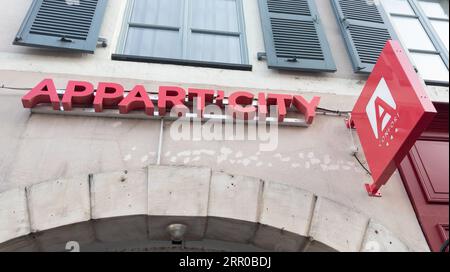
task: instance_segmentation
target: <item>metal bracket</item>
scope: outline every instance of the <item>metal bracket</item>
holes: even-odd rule
[[[106,46],[107,48],[108,42],[106,38],[103,38],[99,37],[97,41],[99,43],[101,43],[101,47],[105,48]]]
[[[62,36],[60,39],[61,42],[72,42],[74,41],[70,39],[65,36]]]
[[[350,26],[346,18],[342,18],[341,21],[341,22],[345,29],[349,29],[350,27]]]
[[[267,53],[263,52],[258,52],[257,54],[257,58],[259,61],[266,60],[267,58]]]
[[[367,192],[369,196],[374,197],[382,197],[381,193],[380,193],[378,188],[377,188],[372,184],[367,184],[366,182],[365,187]]]
[[[313,18],[313,22],[317,24],[319,23],[319,19],[317,15],[316,14]]]
[[[357,66],[356,69],[357,71],[361,71],[367,68],[362,66]]]
[[[350,129],[354,129],[356,128],[355,125],[354,121],[352,119],[348,118],[344,119],[344,121],[346,125],[346,127]]]

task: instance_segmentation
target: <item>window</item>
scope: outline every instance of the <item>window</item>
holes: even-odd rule
[[[117,54],[113,54],[113,59],[124,60],[169,63],[213,67],[249,70],[247,51],[245,36],[242,0],[131,0],[129,4],[126,19]]]
[[[422,1],[424,0],[418,2],[422,10],[429,20],[434,30],[438,35],[440,39],[444,44],[445,48],[449,51],[449,13],[448,15],[449,9],[449,2],[444,0],[438,1]]]
[[[448,84],[449,80],[448,62],[449,48],[449,33],[448,0],[383,0],[382,3],[385,10],[390,15],[390,19],[404,47],[408,49],[410,57],[424,80],[428,83],[441,83]]]

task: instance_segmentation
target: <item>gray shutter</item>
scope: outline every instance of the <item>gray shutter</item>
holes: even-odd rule
[[[34,0],[20,29],[13,43],[19,45],[48,48],[54,48],[93,53],[96,47],[99,33],[103,17],[107,2],[107,0]]]
[[[377,5],[375,5],[373,0],[332,0],[335,13],[339,21],[340,26],[349,54],[350,54],[355,72],[362,73],[370,73],[377,61],[379,56],[387,41],[394,38],[394,34],[390,25],[385,22],[387,21],[379,10]]]
[[[264,36],[267,59],[269,68],[290,70],[309,71],[334,72],[336,69],[326,36],[322,27],[314,0],[259,0],[259,5]]]

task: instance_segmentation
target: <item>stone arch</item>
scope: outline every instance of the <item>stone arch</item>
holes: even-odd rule
[[[138,170],[92,174],[70,178],[47,181],[24,188],[18,188],[0,193],[0,251],[64,251],[67,241],[75,241],[80,244],[81,250],[134,250],[139,251],[174,250],[213,251],[217,250],[242,251],[250,250],[289,251],[409,251],[408,247],[387,229],[359,211],[301,189],[271,181],[213,171],[209,168],[177,166],[151,166]],[[182,224],[187,226],[183,248],[171,244],[170,236],[166,229],[169,224]]]

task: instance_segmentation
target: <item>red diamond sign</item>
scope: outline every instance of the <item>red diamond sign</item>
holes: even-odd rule
[[[354,123],[369,166],[372,173],[373,183],[365,185],[370,196],[379,196],[378,190],[385,184],[412,147],[417,139],[430,123],[436,113],[435,109],[425,90],[425,84],[415,71],[401,45],[396,41],[388,41],[379,58],[352,112],[352,119]]]

